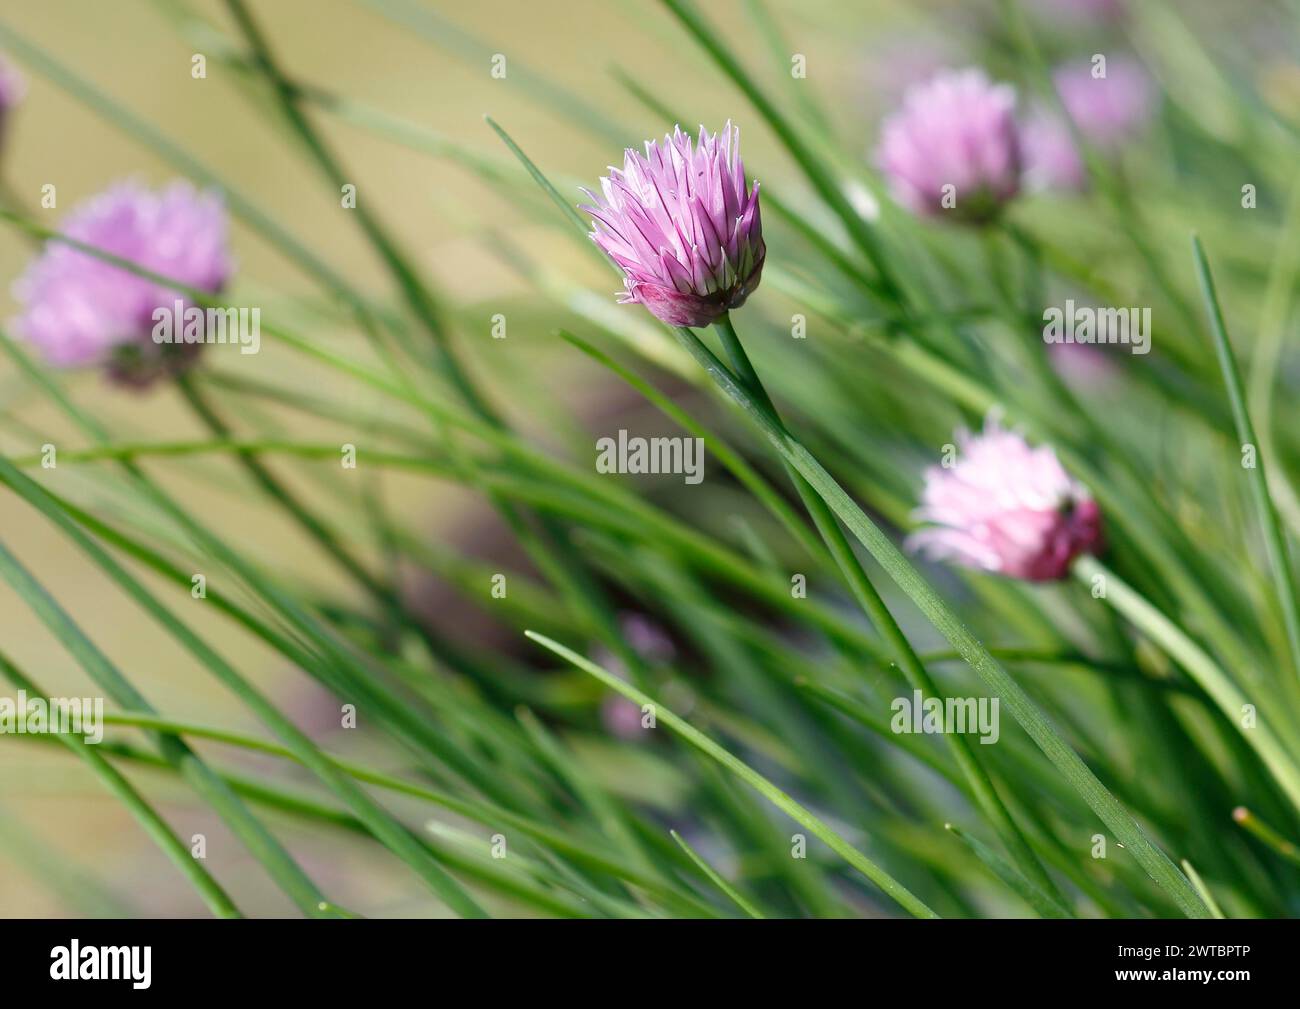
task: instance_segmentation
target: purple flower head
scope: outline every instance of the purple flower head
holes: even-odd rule
[[[1094,65],[1088,61],[1069,64],[1055,71],[1054,81],[1067,112],[1087,141],[1103,151],[1113,151],[1142,132],[1153,114],[1155,103],[1154,89],[1146,71],[1135,61],[1122,55],[1107,59],[1105,77],[1094,77]]]
[[[609,176],[601,179],[601,196],[584,189],[592,204],[579,207],[593,218],[592,240],[625,272],[625,289],[618,300],[643,304],[658,318],[669,325],[694,328],[707,326],[731,309],[740,307],[758,285],[765,256],[757,183],[746,193],[744,166],[739,153],[739,130],[728,122],[719,134],[709,134],[702,125],[696,143],[678,128],[662,142],[647,141],[644,156],[628,148],[622,171],[611,166]]]
[[[1019,191],[1022,157],[1015,115],[1016,95],[1011,85],[992,83],[980,69],[945,72],[907,91],[900,109],[883,124],[877,162],[888,178],[896,200],[918,214],[932,216],[950,212],[966,222],[986,222]]]
[[[1079,192],[1087,188],[1087,170],[1067,123],[1058,116],[1039,108],[1029,115],[1022,125],[1021,134],[1024,163],[1024,180],[1027,188],[1034,191],[1051,190]]]
[[[0,146],[3,145],[10,110],[21,102],[26,92],[26,79],[0,54]]]
[[[1102,541],[1100,511],[1086,490],[1068,475],[1050,447],[1031,448],[1021,435],[1004,428],[990,415],[980,436],[963,430],[956,433],[962,456],[950,467],[932,467],[926,471],[922,504],[915,518],[935,524],[911,535],[908,546],[940,559],[1033,582],[1063,579],[1076,556],[1099,549]]]
[[[13,330],[57,366],[106,365],[112,376],[129,384],[143,385],[192,361],[199,343],[155,343],[152,338],[157,308],[172,309],[177,300],[190,304],[179,293],[60,242],[50,242],[14,284],[14,294],[22,309]],[[216,293],[223,287],[232,269],[227,247],[227,220],[221,200],[215,193],[199,193],[188,182],[178,181],[156,193],[134,182],[122,182],[75,207],[64,220],[61,233],[204,292]]]

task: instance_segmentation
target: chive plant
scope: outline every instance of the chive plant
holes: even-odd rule
[[[597,94],[412,0],[366,0],[355,7],[376,40],[402,30],[428,49],[432,88],[445,59],[483,71],[485,124],[476,140],[368,103],[293,71],[296,41],[264,27],[258,3],[228,0],[218,7],[159,2],[158,27],[191,43],[283,145],[268,157],[300,157],[381,272],[373,284],[263,195],[113,96],[113,87],[3,21],[0,118],[10,148],[47,87],[24,94],[23,73],[64,91],[178,177],[162,187],[114,181],[66,213],[45,215],[9,177],[0,222],[28,256],[0,342],[6,364],[0,479],[8,508],[66,541],[132,608],[132,637],[181,649],[184,677],[213,681],[258,728],[189,717],[146,698],[130,657],[97,640],[34,548],[0,533],[0,573],[9,594],[107,703],[101,744],[69,731],[0,734],[11,762],[57,751],[122,805],[198,913],[239,917],[269,883],[283,909],[321,918],[396,913],[560,917],[1283,917],[1300,910],[1300,626],[1290,542],[1300,531],[1287,335],[1294,326],[1299,201],[1289,172],[1300,134],[1245,54],[1206,35],[1196,5],[1074,3],[1088,46],[1026,1],[987,5],[955,65],[901,85],[882,118],[801,56],[836,24],[865,33],[884,12],[816,18],[760,0],[740,3],[735,25],[689,0],[621,5],[671,56],[616,52],[608,89]],[[385,141],[393,158],[458,164],[493,197],[472,235],[524,293],[471,302],[444,288],[349,167],[349,137]],[[231,490],[313,551],[314,575],[301,578],[194,501]],[[249,653],[300,671],[328,693],[356,734],[305,732]],[[488,533],[462,537],[391,500],[398,481],[428,501],[471,499]],[[183,796],[224,823],[222,859],[194,859],[168,807]],[[243,240],[258,240],[299,270],[311,291],[285,295],[237,267]],[[605,156],[537,154],[511,119],[521,104]],[[129,419],[140,394],[165,397],[199,436],[150,437]],[[259,352],[213,344],[216,325],[260,309]],[[406,895],[398,912],[349,872],[359,851]],[[43,696],[43,678],[6,645],[0,673],[12,690]],[[9,847],[54,887],[49,862],[25,839]],[[110,414],[84,391],[107,374],[119,400]],[[622,403],[616,421],[593,419],[588,399]],[[220,867],[246,857],[259,878],[226,879]],[[431,616],[421,597],[434,584],[451,617]],[[703,451],[701,480],[682,479],[692,445]],[[160,310],[178,339],[156,338]],[[511,357],[523,343],[544,368]]]

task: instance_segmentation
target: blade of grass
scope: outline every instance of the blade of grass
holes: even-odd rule
[[[164,760],[179,771],[195,792],[217,812],[283,891],[307,916],[324,916],[330,903],[268,830],[247,809],[222,780],[179,738],[170,734],[156,734],[153,740]],[[146,700],[26,569],[0,542],[0,575],[11,585],[100,688],[119,705],[146,713],[154,713]]]
[[[1091,586],[1099,577],[1105,587],[1105,601],[1145,634],[1181,666],[1213,699],[1228,720],[1260,758],[1295,809],[1300,812],[1300,771],[1295,760],[1258,709],[1208,654],[1153,605],[1136,592],[1096,558],[1084,555],[1075,562],[1073,570],[1077,579]],[[1258,720],[1249,728],[1242,721],[1247,710],[1255,710]]]
[[[1230,342],[1222,309],[1206,255],[1199,236],[1193,235],[1192,246],[1197,277],[1205,303],[1209,326],[1228,396],[1237,433],[1243,453],[1248,446],[1254,450],[1253,466],[1242,464],[1250,481],[1279,606],[1290,646],[1293,675],[1300,677],[1300,605],[1297,601],[1289,552],[1269,490],[1263,455],[1247,407],[1242,379]]]
[[[1193,885],[1211,911],[1214,918],[1222,920],[1226,917],[1206,885],[1189,861],[1185,859],[1180,864]]]
[[[705,906],[666,884],[658,875],[648,876],[627,864],[618,857],[602,851],[572,830],[559,830],[538,820],[483,801],[466,799],[413,782],[331,754],[325,754],[339,769],[359,781],[388,791],[418,799],[485,826],[518,830],[538,843],[579,865],[614,876],[693,913],[706,912]],[[298,756],[286,746],[239,732],[149,714],[117,712],[105,712],[104,724],[127,726],[163,731],[181,736],[208,740],[300,763]],[[362,829],[369,833],[369,828],[357,820]]]
[[[302,763],[316,774],[372,831],[400,859],[450,908],[465,917],[483,917],[483,911],[473,900],[410,835],[409,831],[329,762],[310,739],[198,635],[173,614],[57,507],[41,488],[4,459],[0,458],[0,480],[54,523],[118,585],[259,718],[274,733],[296,752]]]
[[[744,897],[695,851],[676,830],[669,830],[672,837],[706,877],[747,915],[755,919],[765,919],[766,917],[754,904]]]
[[[828,826],[766,778],[644,693],[559,643],[534,632],[526,631],[526,636],[566,661],[594,677],[639,706],[653,705],[658,720],[667,725],[692,746],[719,763],[817,837],[916,917],[933,918],[938,916],[891,875],[862,854]]]
[[[243,916],[220,885],[192,855],[190,851],[149,803],[111,764],[96,752],[96,748],[77,735],[60,733],[57,737],[60,743],[76,754],[120,801],[193,887],[215,917],[238,918]],[[0,673],[18,688],[33,697],[46,697],[50,696],[24,675],[5,654],[0,653]]]
[[[868,576],[826,503],[787,462],[784,467],[857,601],[900,663],[911,685],[926,695],[942,699],[942,695]],[[1056,887],[1003,803],[990,777],[963,734],[949,733],[944,735],[959,767],[968,780],[980,806],[1022,872],[1040,890],[1058,904],[1065,903]],[[732,324],[729,313],[724,313],[715,326],[735,373],[761,406],[779,423],[779,414],[762,384]]]
[[[1004,883],[1040,915],[1045,918],[1056,919],[1073,917],[1073,913],[1057,899],[1049,896],[1032,884],[999,854],[981,841],[948,822],[944,828],[966,845],[979,860],[983,863]]]

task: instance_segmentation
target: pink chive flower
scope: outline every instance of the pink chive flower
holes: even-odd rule
[[[1055,190],[1069,192],[1080,192],[1087,188],[1087,170],[1070,130],[1060,117],[1041,109],[1032,112],[1022,125],[1021,132],[1024,167],[1024,182],[1027,189],[1035,191]]]
[[[579,207],[593,219],[592,241],[625,273],[625,291],[618,296],[621,303],[643,303],[659,320],[674,326],[697,328],[709,325],[731,309],[739,307],[758,286],[765,257],[757,181],[748,192],[739,147],[739,130],[728,122],[719,134],[709,134],[702,125],[696,143],[678,128],[661,142],[647,141],[644,156],[627,148],[622,170],[610,166],[610,175],[602,179],[600,196],[583,189],[592,204]]]
[[[0,147],[3,147],[10,111],[21,102],[26,92],[26,79],[0,54]]]
[[[172,309],[176,300],[189,303],[177,292],[60,242],[50,242],[14,284],[13,293],[22,308],[13,330],[55,366],[105,365],[112,377],[131,385],[144,385],[193,361],[199,343],[154,343],[155,309]],[[205,292],[216,293],[223,287],[232,270],[227,244],[227,219],[218,194],[197,192],[188,182],[177,181],[157,193],[128,180],[76,206],[64,220],[61,230],[65,235]]]
[[[1102,545],[1100,510],[1087,491],[1067,474],[1050,447],[1031,448],[1020,434],[1003,428],[992,415],[979,436],[963,430],[956,433],[962,456],[950,467],[932,467],[926,471],[922,504],[915,514],[918,520],[935,524],[911,535],[907,545],[935,558],[1024,580],[1049,581],[1065,577],[1073,560],[1082,553],[1095,552]]]
[[[1022,160],[1019,133],[1015,117],[1016,93],[1010,85],[993,83],[980,69],[945,72],[905,92],[901,109],[884,122],[877,157],[878,165],[888,178],[896,200],[918,214],[929,216],[952,213],[960,220],[977,223],[989,220],[1019,191]]]
[[[1087,61],[1068,64],[1055,71],[1054,81],[1067,112],[1087,141],[1104,152],[1113,152],[1142,133],[1152,116],[1155,106],[1154,88],[1146,72],[1135,60],[1122,56],[1113,56],[1106,61],[1106,77],[1094,77],[1093,63]]]

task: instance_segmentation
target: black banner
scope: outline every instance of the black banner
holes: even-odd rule
[[[420,984],[434,998],[447,983],[468,994],[479,984],[484,994],[498,994],[513,982],[534,990],[590,992],[595,981],[612,995],[620,991],[620,974],[642,986],[668,969],[675,978],[690,977],[692,991],[716,985],[733,993],[751,983],[765,989],[776,975],[787,985],[818,984],[850,975],[863,993],[874,976],[883,984],[925,978],[949,992],[966,983],[988,989],[1085,993],[1098,991],[1207,989],[1222,997],[1260,983],[1278,986],[1294,977],[1295,922],[1233,921],[1190,922],[1136,921],[945,921],[765,922],[733,921],[554,922],[366,921],[315,923],[296,921],[0,921],[0,957],[8,995],[68,988],[75,998],[112,989],[132,995],[148,993],[216,995],[280,992],[337,998]]]

